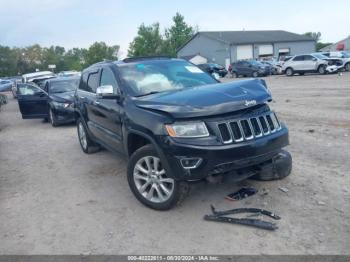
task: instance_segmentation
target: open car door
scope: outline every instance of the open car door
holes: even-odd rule
[[[18,102],[21,114],[23,119],[44,118],[48,117],[48,94],[37,86],[27,83],[17,83],[17,92]]]

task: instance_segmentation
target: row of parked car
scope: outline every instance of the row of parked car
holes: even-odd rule
[[[292,76],[295,74],[303,75],[306,73],[320,73],[318,74],[335,73],[341,71],[350,71],[350,52],[339,51],[337,52],[321,52],[291,56],[285,57],[279,61],[271,59],[272,60],[244,60],[235,62],[230,64],[227,71],[223,66],[213,63],[209,63],[197,65],[203,70],[213,75],[218,78],[220,77],[224,77],[228,74],[234,78],[241,77],[258,77],[279,74],[285,74],[288,76]]]
[[[119,61],[105,61],[92,65],[81,72],[81,76],[62,77],[40,72],[24,75],[21,83],[17,84],[16,94],[20,110],[23,118],[46,118],[55,126],[62,121],[71,121],[77,124],[77,138],[83,152],[89,154],[97,152],[101,148],[105,148],[115,153],[125,155],[128,160],[127,179],[131,190],[137,199],[145,205],[154,209],[163,210],[171,208],[184,198],[188,190],[188,182],[200,180],[219,175],[228,175],[237,181],[252,177],[259,180],[271,180],[284,178],[291,173],[292,161],[290,154],[282,148],[288,145],[288,130],[267,104],[272,101],[271,93],[263,79],[253,79],[222,83],[196,66],[182,59],[151,57],[149,58],[130,58]]]

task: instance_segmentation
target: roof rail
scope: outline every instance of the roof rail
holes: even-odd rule
[[[170,59],[173,57],[165,56],[141,56],[139,57],[132,57],[123,59],[122,61],[126,63],[131,62],[141,61],[148,60],[159,60],[166,59]]]

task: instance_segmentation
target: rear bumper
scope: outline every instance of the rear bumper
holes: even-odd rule
[[[181,144],[170,140],[165,144],[163,144],[162,149],[164,156],[173,178],[181,180],[197,180],[202,179],[210,175],[234,173],[232,171],[260,165],[268,162],[278,154],[282,148],[289,144],[288,129],[284,127],[279,131],[271,135],[250,141],[227,145],[217,146],[194,146]],[[184,168],[180,160],[187,159],[196,159],[196,158],[200,159],[200,163],[196,168],[188,169]]]

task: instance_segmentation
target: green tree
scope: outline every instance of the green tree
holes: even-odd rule
[[[0,46],[0,77],[3,76],[13,75],[16,74],[17,63],[16,62],[16,52],[8,47],[4,46]]]
[[[303,34],[306,36],[308,36],[315,40],[316,42],[320,42],[319,41],[321,38],[321,33],[319,32],[307,32]]]
[[[85,59],[87,51],[86,49],[82,48],[75,48],[68,50],[65,55],[65,63],[68,69],[71,70],[75,70],[79,71],[83,70],[85,63]]]
[[[128,51],[128,56],[131,57],[140,56],[144,56],[161,55],[163,46],[163,39],[161,33],[160,35],[159,23],[155,23],[152,25],[146,27],[143,23],[139,26],[137,35],[131,43],[130,43]]]
[[[321,39],[321,33],[319,32],[307,32],[303,34],[312,38],[316,41],[316,51],[321,51],[319,50],[331,44],[333,43],[324,43],[320,41]]]
[[[177,14],[172,18],[174,24],[168,29],[165,30],[165,37],[164,46],[165,46],[164,50],[166,50],[166,53],[171,56],[176,57],[176,53],[177,49],[181,47],[183,45],[194,35],[195,31],[193,27],[188,25],[185,21],[183,16],[179,13],[175,13]]]
[[[111,46],[107,46],[106,43],[102,42],[96,42],[92,45],[91,45],[85,54],[85,65],[89,66],[89,65],[105,60],[116,60],[118,57],[119,46],[117,45]]]

